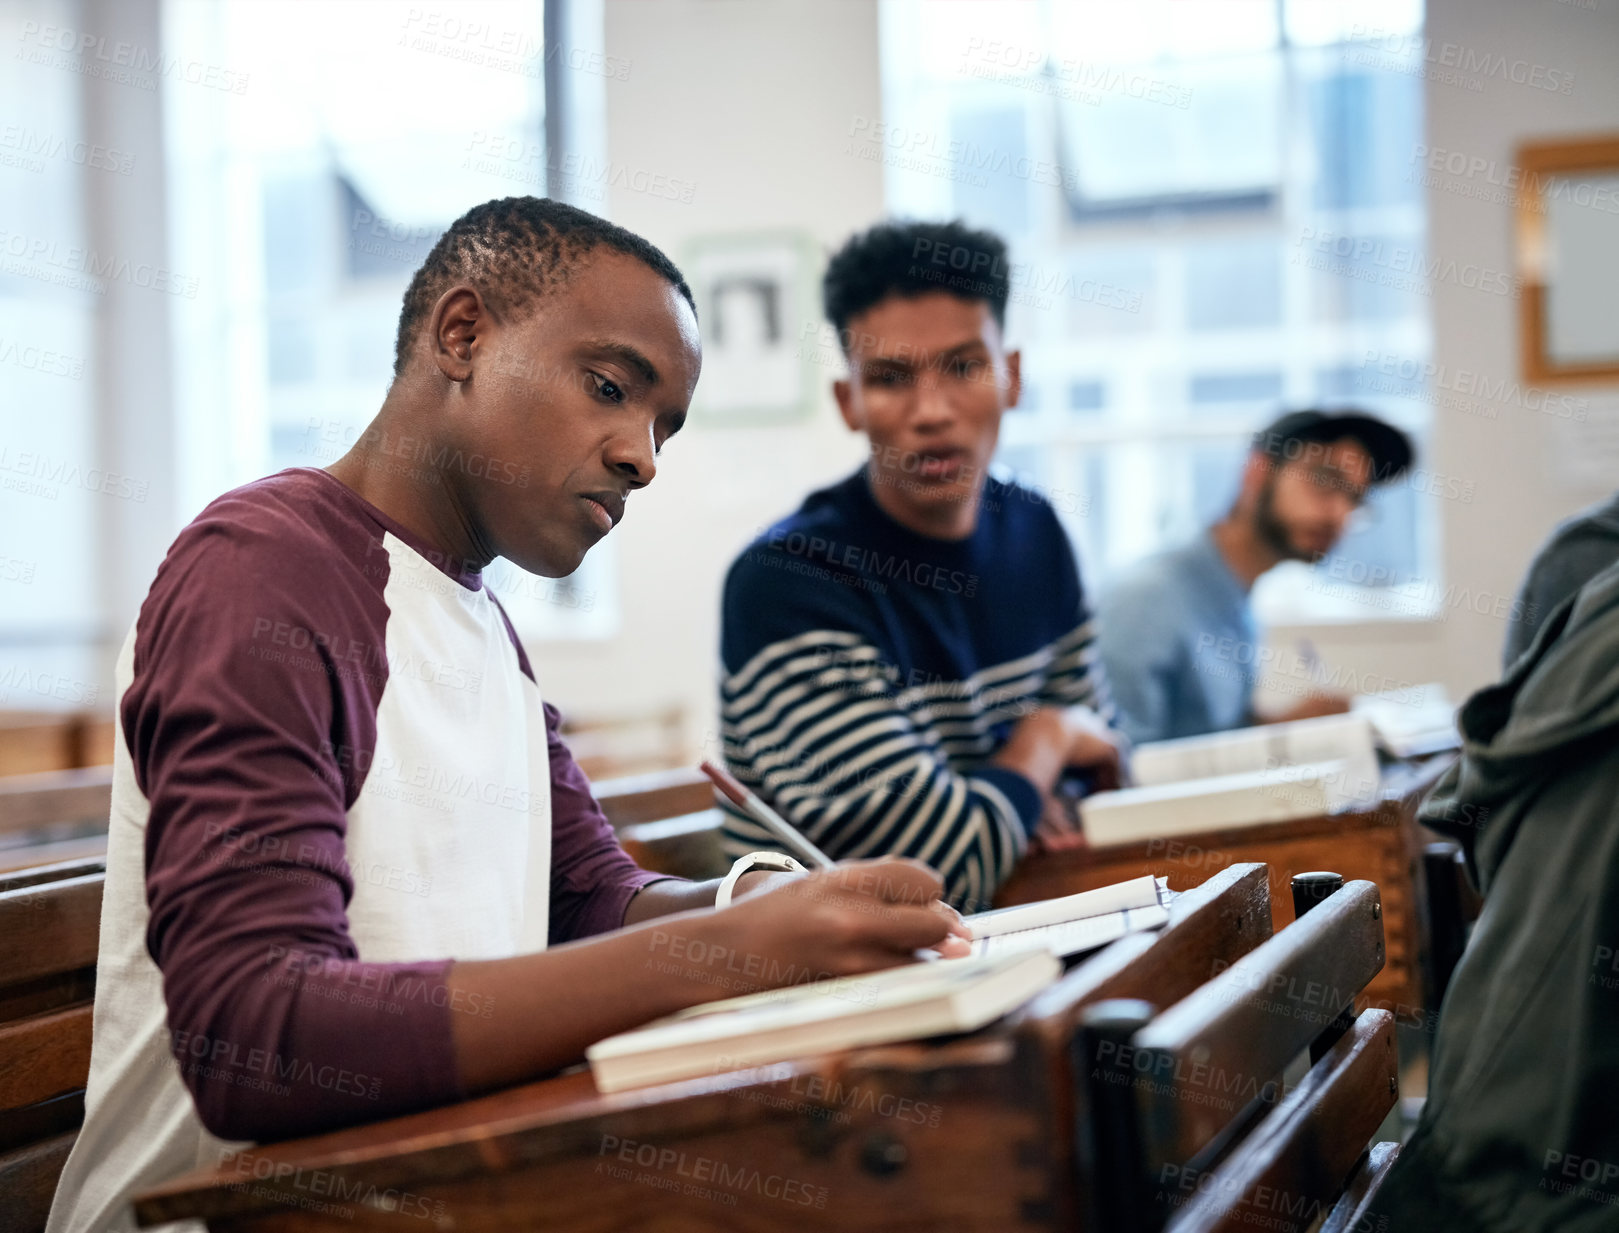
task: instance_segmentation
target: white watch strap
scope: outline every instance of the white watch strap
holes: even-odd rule
[[[793,857],[778,852],[760,851],[747,854],[736,861],[718,889],[715,901],[716,909],[730,905],[739,878],[749,872],[759,869],[784,872],[805,872],[805,867]]]

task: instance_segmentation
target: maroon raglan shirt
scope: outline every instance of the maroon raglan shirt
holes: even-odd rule
[[[223,495],[180,534],[162,565],[119,662],[120,721],[87,1119],[53,1212],[52,1229],[100,1228],[131,1192],[193,1167],[217,1137],[271,1141],[461,1098],[453,1052],[454,1015],[500,1013],[453,998],[445,980],[451,960],[502,957],[619,928],[630,898],[657,875],[638,869],[619,846],[564,742],[507,617],[474,570],[460,569],[324,471],[296,468]],[[70,1182],[84,1194],[64,1209]]]

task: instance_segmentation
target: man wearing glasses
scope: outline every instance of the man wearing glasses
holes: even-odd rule
[[[1226,517],[1189,543],[1141,562],[1101,599],[1098,610],[1099,644],[1123,731],[1136,743],[1197,735],[1264,722],[1300,719],[1345,711],[1348,701],[1340,695],[1313,692],[1284,713],[1259,718],[1253,708],[1260,638],[1248,598],[1255,580],[1285,560],[1316,562],[1330,552],[1373,486],[1394,480],[1411,465],[1413,449],[1405,433],[1363,412],[1306,410],[1289,413],[1255,435],[1243,471],[1239,494]]]

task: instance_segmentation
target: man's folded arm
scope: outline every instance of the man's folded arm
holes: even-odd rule
[[[728,758],[785,817],[819,845],[843,859],[892,853],[922,860],[943,875],[947,899],[968,911],[985,908],[1024,850],[1041,809],[1038,787],[1018,771],[985,762],[966,774],[954,771],[932,732],[949,729],[950,721],[942,716],[934,724],[926,702],[900,694],[896,671],[855,635],[839,631],[814,631],[768,647],[725,683],[724,721]],[[733,829],[746,835],[757,826],[731,809]],[[773,846],[761,830],[760,846]]]
[[[1117,726],[1118,718],[1107,676],[1101,657],[1096,620],[1089,612],[1082,612],[1080,621],[1072,631],[1061,639],[1054,649],[1054,656],[1045,680],[1037,696],[1042,704],[1056,706],[1086,705],[1108,723]]]

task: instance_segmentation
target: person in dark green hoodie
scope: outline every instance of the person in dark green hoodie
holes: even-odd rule
[[[1474,694],[1459,712],[1463,755],[1426,801],[1419,816],[1426,825],[1460,839],[1485,905],[1441,1007],[1426,1107],[1374,1205],[1389,1233],[1538,1233],[1619,1230],[1619,564],[1606,569],[1548,614],[1532,643],[1500,683]]]

